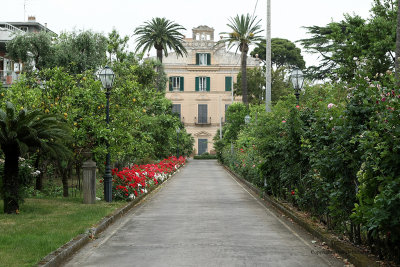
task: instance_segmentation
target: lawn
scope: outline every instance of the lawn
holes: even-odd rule
[[[126,205],[126,202],[117,202],[107,203],[103,201],[99,201],[94,205],[82,204],[82,198],[28,198],[20,207],[20,214],[16,215],[0,214],[0,266],[33,266],[48,254],[61,246],[79,234],[84,233],[87,229],[118,208]],[[3,212],[3,201],[0,201],[0,212]]]

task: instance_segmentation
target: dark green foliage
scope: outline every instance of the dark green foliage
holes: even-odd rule
[[[296,107],[294,95],[283,98],[275,105],[270,113],[265,113],[262,105],[250,107],[251,124],[247,125],[241,124],[240,108],[228,109],[228,117],[233,115],[235,134],[227,132],[233,127],[229,123],[224,127],[223,138],[214,143],[219,160],[249,181],[265,190],[269,194],[284,201],[290,202],[315,216],[329,228],[340,235],[345,234],[352,242],[368,244],[374,252],[383,257],[399,261],[400,219],[400,138],[400,90],[394,86],[395,80],[392,74],[378,75],[371,81],[365,72],[358,72],[352,84],[338,83],[306,87],[305,94],[301,95],[300,106]]]
[[[208,160],[214,159],[217,159],[217,155],[212,155],[208,153],[205,153],[201,155],[196,155],[192,158],[201,160],[203,159]]]
[[[324,26],[313,26],[305,27],[311,36],[310,38],[300,40],[301,45],[309,52],[317,54],[320,58],[320,65],[309,67],[308,74],[315,79],[323,79],[328,78],[336,80],[341,80],[350,81],[353,79],[356,69],[363,68],[370,76],[392,70],[394,66],[395,54],[394,56],[396,35],[396,7],[393,0],[375,0],[369,19],[364,19],[359,16],[346,14],[344,20],[337,22],[332,22]]]
[[[76,74],[82,73],[89,70],[96,70],[105,63],[106,59],[107,43],[107,38],[101,34],[90,31],[80,31],[82,32],[62,33],[57,39],[54,46],[55,48],[55,62],[53,66],[63,67],[71,73]]]
[[[185,48],[182,43],[184,36],[180,31],[187,29],[178,24],[165,18],[158,18],[154,18],[150,21],[145,22],[144,25],[140,26],[135,29],[134,34],[137,35],[137,50],[141,49],[143,53],[149,51],[154,47],[157,51],[157,57],[161,63],[162,61],[162,54],[168,57],[168,49],[172,49],[176,54],[180,56],[187,55],[187,52]]]
[[[12,103],[7,102],[5,110],[0,109],[0,145],[4,155],[4,169],[3,176],[2,195],[4,202],[4,213],[18,213],[19,205],[22,199],[20,192],[20,186],[26,182],[22,179],[25,176],[19,174],[19,166],[18,162],[20,157],[31,149],[41,148],[49,153],[62,157],[64,155],[68,155],[69,151],[65,145],[65,141],[68,140],[70,131],[64,124],[59,122],[57,117],[52,115],[46,115],[38,111],[30,111],[23,109],[18,113]]]
[[[53,66],[55,60],[54,56],[55,54],[55,50],[52,41],[53,36],[49,33],[44,32],[36,33],[35,32],[17,35],[11,40],[6,43],[7,55],[12,59],[17,62],[21,61],[28,64],[24,66],[29,68],[33,66],[37,69],[41,70],[40,69]]]
[[[231,17],[227,25],[231,30],[231,32],[226,32],[220,33],[225,35],[222,39],[218,41],[218,45],[222,43],[227,44],[228,48],[229,49],[236,46],[236,52],[239,51],[241,52],[241,72],[243,77],[241,82],[242,94],[243,95],[242,99],[244,103],[247,107],[249,103],[248,99],[247,76],[247,55],[250,45],[258,42],[261,40],[261,36],[259,35],[262,31],[260,23],[261,20],[257,20],[257,17],[253,17],[248,14],[246,15],[236,15],[236,17]]]
[[[301,50],[292,42],[286,39],[278,38],[271,38],[271,61],[273,65],[277,68],[285,67],[291,69],[297,67],[301,69],[305,69],[305,62],[301,54]],[[254,50],[249,54],[255,58],[257,54],[261,60],[266,61],[266,41],[267,40],[263,39]]]
[[[247,69],[248,100],[250,104],[258,104],[265,103],[265,86],[266,82],[265,75],[265,68],[257,67],[255,68]],[[271,68],[271,101],[275,104],[281,97],[286,96],[290,93],[292,93],[292,86],[288,80],[285,77],[286,70],[285,67],[281,67],[275,70]],[[239,72],[237,78],[237,83],[234,84],[234,95],[242,95],[242,89],[241,84],[242,76],[242,72]]]

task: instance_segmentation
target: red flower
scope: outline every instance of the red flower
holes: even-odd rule
[[[291,195],[295,195],[295,191],[293,189],[291,192]]]

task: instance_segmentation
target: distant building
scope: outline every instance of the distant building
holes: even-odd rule
[[[169,53],[168,57],[163,58],[163,64],[169,81],[167,87],[166,97],[173,102],[173,112],[178,113],[187,131],[195,138],[195,148],[196,154],[202,154],[206,152],[213,153],[213,138],[219,129],[225,121],[225,112],[229,105],[236,101],[241,101],[241,97],[234,98],[232,92],[232,86],[240,70],[240,52],[236,53],[228,52],[223,44],[217,45],[217,41],[214,40],[214,29],[207,26],[200,26],[192,30],[192,38],[185,38],[184,45],[189,54],[185,57],[177,57],[175,53]],[[259,60],[248,56],[247,63],[247,67],[254,67],[259,66]]]
[[[14,34],[20,34],[44,31],[52,33],[56,36],[56,33],[48,29],[46,23],[44,26],[36,21],[36,17],[30,16],[27,22],[0,22],[0,85],[7,87],[11,85],[18,77],[23,67],[23,62],[15,62],[6,56],[6,43],[13,38]]]

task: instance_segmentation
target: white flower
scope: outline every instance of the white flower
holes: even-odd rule
[[[331,103],[329,103],[327,107],[329,108],[327,109],[330,109],[336,106],[335,104]]]
[[[329,120],[333,120],[333,117],[330,117]]]
[[[96,197],[96,201],[97,199],[98,201],[102,199],[98,197]]]
[[[135,195],[134,194],[130,194],[129,197],[131,199],[135,199]]]
[[[148,192],[147,189],[144,189],[144,193],[147,193]]]

